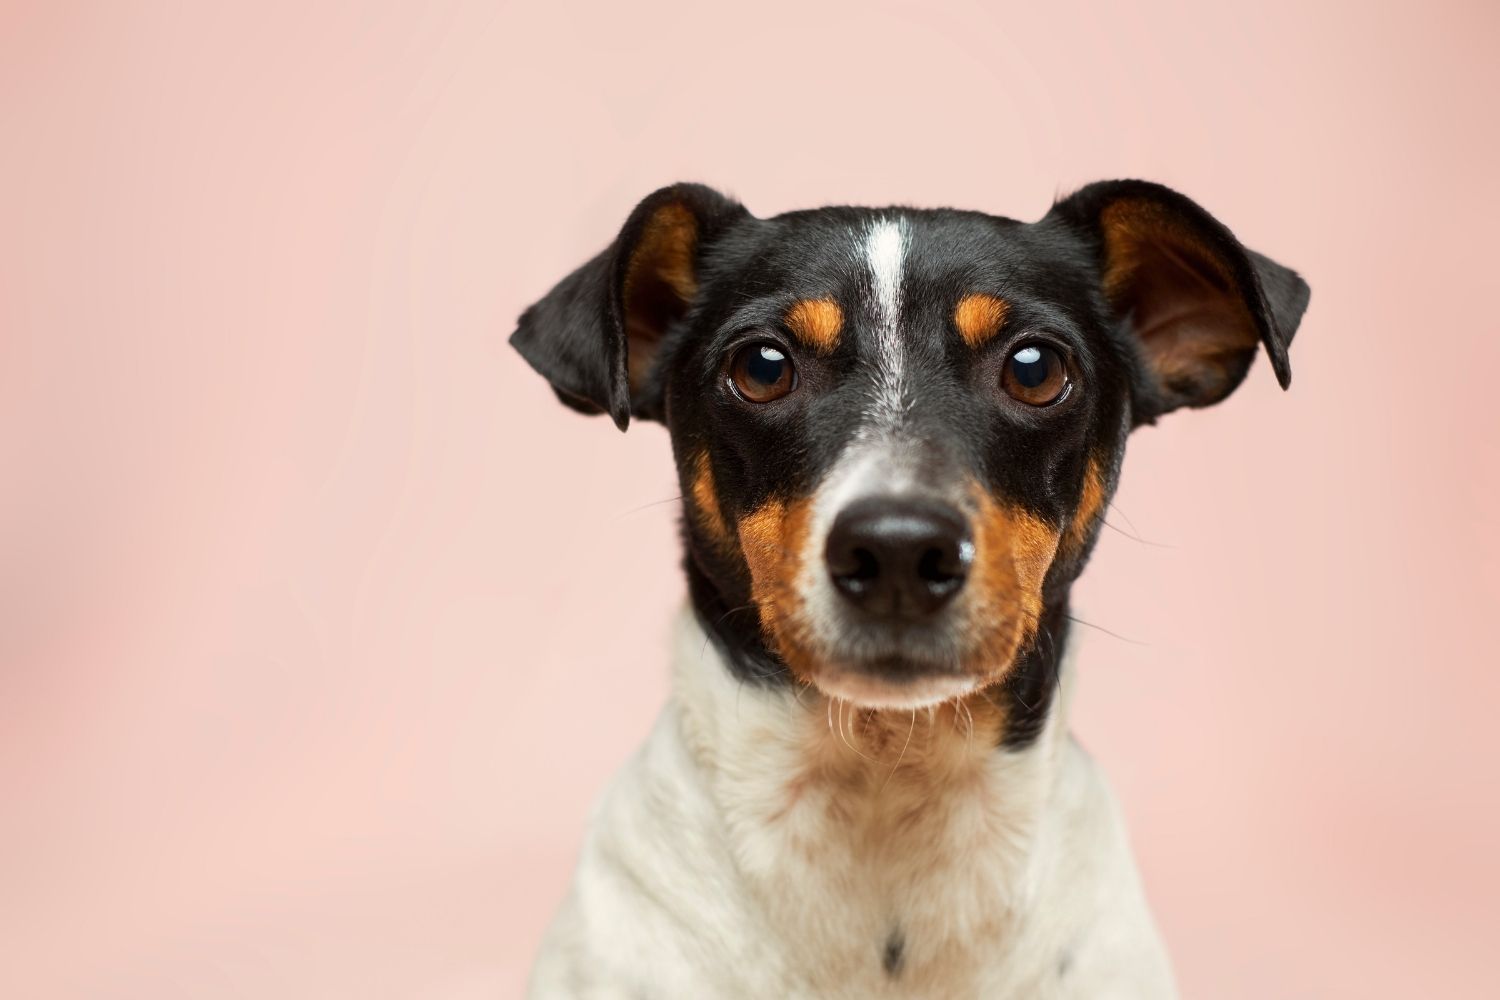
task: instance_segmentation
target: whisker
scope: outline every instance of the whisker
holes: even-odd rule
[[[880,790],[882,794],[899,768],[903,760],[911,741],[915,726],[916,709],[912,709],[910,713],[911,719],[907,738],[897,759]]]
[[[1106,518],[1099,519],[1105,526],[1134,541],[1152,547],[1167,549],[1176,548],[1172,544],[1153,541],[1146,539],[1135,532],[1135,527],[1128,517],[1111,501],[1107,507],[1120,515],[1133,530],[1127,531],[1112,523]]]
[[[1067,618],[1071,621],[1081,625],[1097,630],[1128,644],[1139,646],[1149,646],[1150,644],[1146,642],[1129,638],[1112,631],[1096,624],[1088,622],[1069,614]]]
[[[1052,632],[1039,615],[1034,615],[1031,620],[1033,627],[1033,647],[1044,660],[1053,675],[1055,689],[1060,696],[1062,691],[1056,639]],[[1038,644],[1042,640],[1046,641],[1044,652]],[[1031,711],[1032,706],[1026,706]]]
[[[849,740],[845,735],[843,723],[845,699],[837,698],[839,709],[839,734],[846,747],[847,747],[858,756],[867,761],[878,764],[881,762],[859,751]]]
[[[715,627],[720,624],[730,615],[756,609],[756,605],[752,602],[743,605],[731,608],[725,612],[715,620]]]
[[[634,514],[659,506],[679,502],[684,498],[681,494],[667,499],[649,502],[627,510],[615,515],[611,520],[617,521]]]
[[[1118,513],[1132,531],[1139,534],[1139,530],[1125,512],[1118,505],[1115,501],[1115,498],[1111,498],[1106,505],[1117,513]]]
[[[1036,707],[1026,702],[1019,691],[1013,688],[1010,691],[1011,695],[1029,712],[1034,712]]]
[[[723,623],[723,621],[731,615],[753,609],[756,606],[752,603],[730,609],[717,618],[714,623],[714,628]],[[705,638],[703,646],[700,652],[700,656],[705,652],[711,639],[705,629]],[[767,679],[775,674],[768,673],[756,675]]]

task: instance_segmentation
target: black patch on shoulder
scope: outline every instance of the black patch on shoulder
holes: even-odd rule
[[[882,954],[882,965],[885,971],[889,976],[894,977],[900,973],[904,963],[905,941],[903,932],[898,927],[893,929],[885,943]]]

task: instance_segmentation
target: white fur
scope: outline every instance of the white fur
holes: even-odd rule
[[[904,264],[910,238],[910,228],[906,220],[899,217],[895,219],[879,219],[869,227],[864,239],[863,254],[870,275],[872,296],[870,305],[875,323],[879,377],[876,386],[875,416],[877,424],[890,427],[899,425],[907,409],[904,348],[901,336],[900,317],[903,296]]]
[[[545,942],[531,982],[531,998],[809,998],[1028,998],[1165,998],[1175,996],[1169,970],[1139,885],[1116,806],[1097,768],[1066,731],[1070,668],[1044,733],[1024,751],[996,749],[942,711],[895,712],[894,739],[868,756],[856,712],[811,690],[736,683],[689,611],[678,629],[673,696],[646,744],[619,774],[595,812],[571,891]],[[896,928],[904,941],[904,961],[893,976],[881,957]]]

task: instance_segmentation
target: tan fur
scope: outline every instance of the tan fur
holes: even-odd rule
[[[981,637],[979,661],[993,670],[1007,667],[1023,643],[1035,634],[1043,607],[1042,584],[1060,543],[1059,532],[1038,517],[1017,507],[1001,505],[976,482],[971,491],[977,510],[974,525],[976,556],[967,586],[971,629]]]
[[[786,312],[784,322],[798,340],[821,355],[830,354],[838,345],[843,327],[843,314],[839,305],[830,299],[805,299],[794,303]]]
[[[698,235],[696,219],[685,205],[670,203],[659,208],[646,224],[627,267],[623,288],[625,321],[629,342],[628,365],[630,386],[637,389],[653,361],[667,316],[681,311],[696,296],[697,282],[694,262]]]
[[[954,324],[964,341],[972,348],[978,348],[995,336],[1002,328],[1009,309],[1009,304],[1005,299],[985,293],[971,293],[960,299],[953,316]]]
[[[1096,458],[1090,457],[1086,467],[1078,507],[1066,533],[1063,547],[1072,555],[1081,551],[1096,523],[1101,516],[1106,499],[1106,487],[1102,470]]]
[[[1116,302],[1135,276],[1142,250],[1151,246],[1167,248],[1208,267],[1225,288],[1235,288],[1233,276],[1218,255],[1202,245],[1201,241],[1162,207],[1148,200],[1127,198],[1115,201],[1104,208],[1100,216],[1100,225],[1104,238],[1106,254],[1104,273],[1105,291]]]
[[[742,550],[752,578],[752,597],[759,611],[762,627],[770,644],[799,678],[810,679],[814,672],[814,658],[808,646],[802,596],[798,584],[802,571],[802,557],[811,511],[811,500],[805,497],[790,501],[774,498],[739,520],[737,528]]]
[[[721,510],[708,452],[699,452],[694,461],[694,471],[689,487],[690,507],[699,526],[713,543],[722,550],[733,550],[734,541]]]
[[[1163,383],[1192,379],[1222,355],[1231,355],[1256,348],[1260,337],[1238,283],[1224,260],[1163,207],[1144,199],[1123,199],[1106,206],[1100,217],[1106,256],[1103,281],[1107,297],[1122,311],[1140,306],[1143,295],[1148,305],[1146,313],[1160,313],[1159,320],[1138,331],[1149,361]],[[1197,280],[1195,309],[1204,310],[1209,303],[1217,319],[1211,323],[1184,324],[1176,322],[1182,306],[1161,301],[1149,286],[1147,264],[1153,257],[1174,262],[1174,268]]]

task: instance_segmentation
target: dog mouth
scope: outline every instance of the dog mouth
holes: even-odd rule
[[[1003,679],[1020,648],[1020,625],[996,624],[977,629],[958,618],[942,626],[896,626],[880,623],[846,623],[846,627],[835,629],[840,638],[820,649],[784,648],[783,653],[794,672],[827,696],[868,708],[916,709],[965,697]]]

